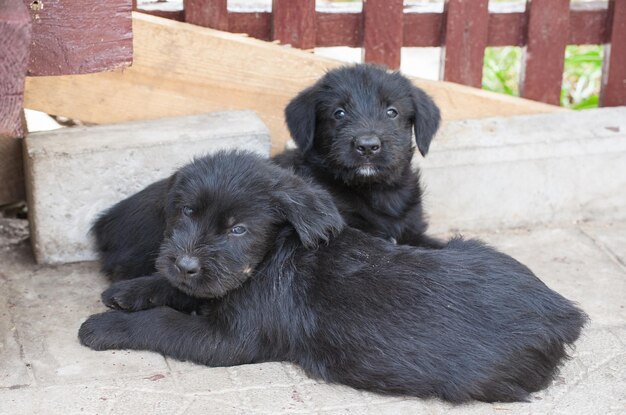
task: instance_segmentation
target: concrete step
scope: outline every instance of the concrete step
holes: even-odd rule
[[[452,229],[467,230],[505,228],[589,220],[626,219],[626,106],[593,110],[449,122],[445,124],[433,143],[430,152],[425,159],[415,156],[414,163],[422,168],[425,188],[425,208],[431,220],[431,232],[444,232]]]
[[[99,212],[153,182],[165,177],[197,156],[228,148],[241,148],[269,156],[270,148],[270,136],[266,127],[253,111],[231,111],[198,115],[93,127],[77,127],[30,134],[25,141],[24,154],[32,245],[38,263],[56,263],[82,261],[96,259],[88,231]]]

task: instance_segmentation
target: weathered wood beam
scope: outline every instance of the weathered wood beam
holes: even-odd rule
[[[95,123],[111,123],[191,114],[230,109],[254,109],[268,126],[272,134],[273,152],[281,151],[289,137],[284,123],[283,110],[289,100],[331,68],[341,66],[340,62],[320,57],[303,51],[253,39],[245,36],[228,33],[134,12],[133,29],[135,44],[135,56],[133,66],[122,71],[76,76],[26,78],[26,107]],[[441,107],[445,119],[459,119],[558,111],[560,108],[449,83],[420,80],[414,81],[432,95]]]
[[[21,200],[24,196],[24,187],[22,171],[21,140],[25,132],[22,116],[22,111],[24,87],[32,29],[27,9],[22,3],[11,0],[0,0],[0,52],[0,96],[0,205],[6,204]]]
[[[58,75],[90,73],[116,69],[128,66],[132,63],[132,45],[131,16],[132,0],[20,0],[28,7],[33,24],[33,32],[28,69],[28,75]]]

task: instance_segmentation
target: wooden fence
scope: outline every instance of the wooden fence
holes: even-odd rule
[[[442,46],[441,65],[441,79],[476,87],[481,86],[485,46],[520,46],[525,48],[521,67],[520,92],[523,97],[552,104],[558,105],[562,83],[565,47],[570,44],[605,44],[605,49],[600,106],[626,105],[626,0],[615,0],[570,4],[570,0],[528,0],[523,10],[498,7],[489,10],[488,0],[445,0],[443,12],[403,4],[403,0],[366,0],[358,10],[325,10],[313,0],[272,0],[272,11],[252,11],[229,9],[226,0],[184,0],[184,7],[174,10],[140,7],[140,11],[216,29],[248,34],[258,39],[276,41],[304,49],[337,46],[363,47],[363,61],[384,64],[391,68],[400,67],[401,47],[425,47]]]

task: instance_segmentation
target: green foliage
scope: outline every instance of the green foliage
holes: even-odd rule
[[[563,84],[561,94],[561,105],[567,107],[575,109],[580,109],[593,108],[598,106],[601,79],[603,55],[603,47],[599,46],[570,46],[566,47]]]
[[[598,107],[603,55],[603,46],[596,46],[584,45],[582,46],[568,46],[565,53],[564,72],[561,94],[561,105],[573,109],[584,109]],[[483,89],[515,96],[519,96],[519,76],[522,51],[520,47],[491,47],[485,49],[485,55],[483,73]]]
[[[519,96],[519,84],[518,82],[520,70],[521,54],[521,48],[517,47],[489,47],[485,49],[482,87],[487,90],[515,96]]]

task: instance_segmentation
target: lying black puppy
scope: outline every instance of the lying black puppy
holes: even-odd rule
[[[423,212],[419,173],[411,168],[411,161],[414,153],[413,134],[420,152],[424,157],[440,124],[440,111],[431,98],[398,72],[391,73],[380,67],[369,65],[355,65],[332,70],[311,87],[306,89],[290,102],[285,111],[288,128],[298,148],[276,156],[275,162],[284,167],[293,167],[298,175],[312,178],[332,194],[341,213],[348,225],[401,244],[420,246],[441,247],[442,243],[425,235],[427,224]]]
[[[488,401],[519,401],[548,384],[566,355],[566,347],[576,340],[587,317],[577,307],[542,283],[523,264],[476,241],[455,239],[439,250],[397,245],[345,226],[329,194],[319,187],[251,154],[224,152],[194,161],[175,174],[167,191],[165,239],[157,261],[158,274],[116,283],[103,294],[104,303],[118,310],[91,316],[79,329],[80,342],[94,349],[144,349],[203,364],[217,366],[281,360],[299,363],[311,377],[382,393],[439,397],[456,403],[472,399]],[[202,310],[200,316],[176,311]]]
[[[419,174],[410,167],[414,150],[412,136],[414,131],[418,149],[425,155],[440,123],[439,109],[427,95],[399,73],[389,73],[380,68],[367,65],[356,65],[330,71],[320,81],[297,96],[286,108],[287,124],[299,149],[286,152],[273,158],[277,164],[294,169],[297,174],[313,179],[331,192],[341,213],[348,225],[402,244],[436,247],[443,246],[440,242],[423,234],[427,227],[422,208]],[[155,271],[155,261],[165,228],[164,215],[164,201],[169,181],[163,180],[120,202],[101,215],[94,225],[93,230],[103,272],[114,281],[148,275]]]

